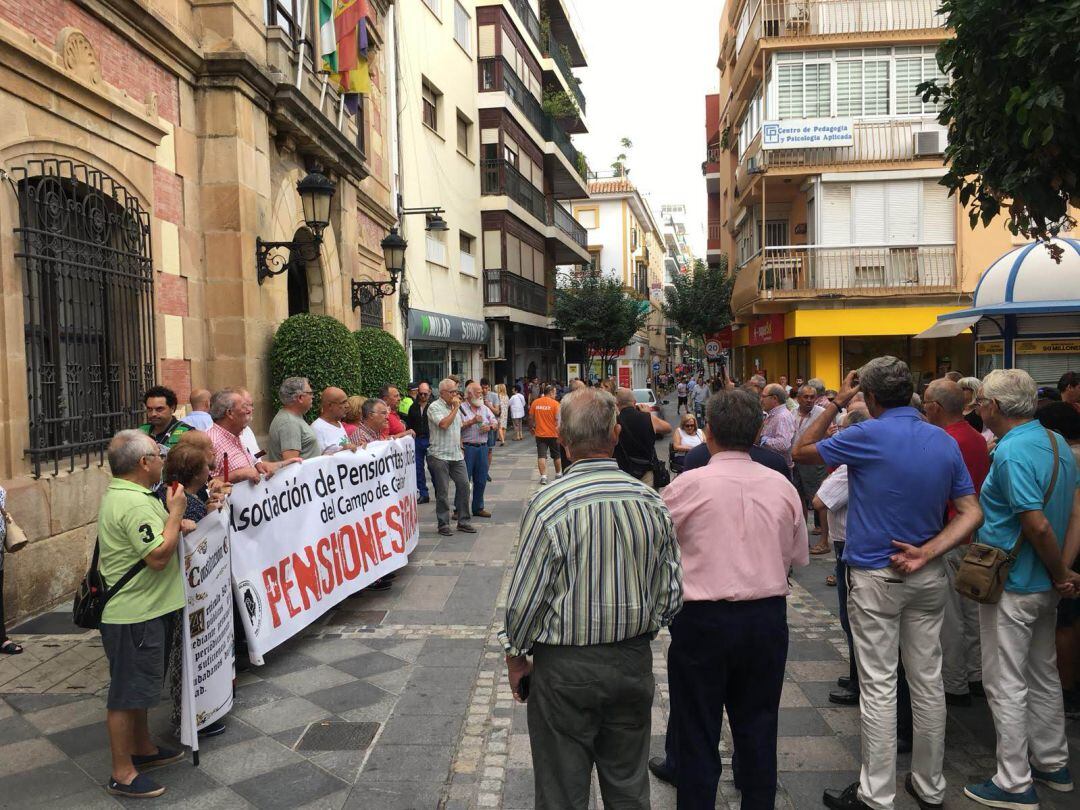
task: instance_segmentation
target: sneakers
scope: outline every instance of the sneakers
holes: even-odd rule
[[[539,482],[541,486],[544,486],[548,484],[548,480],[546,475],[542,475],[540,476],[540,480]]]
[[[144,774],[139,773],[129,784],[120,783],[115,779],[111,777],[106,787],[107,792],[113,795],[135,798],[153,798],[161,795],[165,792],[165,788],[155,782]]]
[[[1073,791],[1074,787],[1068,767],[1064,767],[1054,772],[1047,772],[1031,767],[1031,774],[1034,781],[1041,783],[1053,790],[1060,792],[1069,792]]]
[[[965,786],[964,795],[978,803],[988,807],[1001,808],[1008,810],[1038,810],[1039,806],[1038,796],[1034,788],[1030,787],[1022,793],[1012,793],[1004,791],[995,784],[991,778],[983,783]]]
[[[563,474],[562,472],[558,472],[557,474],[556,472],[555,478],[558,479],[562,478]]]

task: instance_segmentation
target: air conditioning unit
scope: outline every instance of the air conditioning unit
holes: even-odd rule
[[[915,157],[933,156],[942,155],[944,150],[944,133],[939,130],[927,130],[913,133],[914,141],[913,148]]]
[[[501,360],[505,359],[505,324],[495,321],[489,321],[489,337],[486,350],[486,358],[490,360]]]

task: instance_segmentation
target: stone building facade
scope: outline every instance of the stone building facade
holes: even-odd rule
[[[357,329],[362,315],[351,307],[351,282],[385,277],[380,242],[394,221],[387,81],[393,76],[385,44],[389,0],[370,0],[371,88],[356,117],[341,113],[338,96],[314,70],[306,0],[0,0],[0,243],[0,341],[0,484],[7,488],[9,509],[32,541],[27,549],[7,559],[4,597],[9,623],[65,599],[85,569],[94,540],[97,504],[109,478],[102,447],[112,431],[142,422],[141,391],[156,381],[172,387],[184,404],[192,387],[247,386],[255,396],[255,432],[263,434],[271,416],[267,353],[275,327],[294,311],[326,313]],[[258,283],[255,240],[310,240],[295,184],[314,168],[332,178],[337,188],[321,251],[305,268]],[[366,324],[389,323],[395,302],[389,298],[362,313]],[[297,68],[305,16],[308,44],[299,81]]]

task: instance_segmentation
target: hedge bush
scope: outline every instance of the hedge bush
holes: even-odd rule
[[[333,386],[343,389],[349,396],[360,393],[360,352],[347,327],[331,316],[302,313],[289,318],[281,324],[275,334],[270,351],[270,366],[275,411],[279,408],[278,389],[285,378],[295,376],[307,378],[314,392],[312,409],[304,416],[310,423],[319,415],[321,393],[326,387]]]
[[[383,385],[390,384],[397,386],[404,397],[406,393],[409,377],[408,361],[404,347],[390,334],[378,328],[363,328],[352,333],[360,356],[361,381],[360,394],[369,397],[377,396]]]

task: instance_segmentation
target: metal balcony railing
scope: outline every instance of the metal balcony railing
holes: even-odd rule
[[[943,153],[946,145],[946,132],[940,125],[932,121],[887,121],[855,122],[853,129],[853,145],[841,146],[762,150],[757,162],[764,168],[790,168],[802,166],[879,163],[900,163],[924,159],[933,160]]]
[[[723,227],[720,221],[713,220],[708,221],[708,236],[709,248],[714,246],[719,247],[719,241],[722,239]]]
[[[760,267],[759,290],[763,297],[772,298],[819,296],[883,296],[951,292],[957,289],[955,243],[917,245],[801,246],[766,247]]]
[[[481,162],[481,190],[483,195],[506,195],[523,207],[539,221],[547,224],[548,220],[546,198],[542,191],[526,178],[510,162],[499,160],[486,160]]]
[[[556,144],[577,172],[580,162],[578,150],[573,146],[568,135],[554,119],[543,111],[542,105],[526,87],[506,60],[501,57],[487,57],[479,60],[480,68],[480,91],[485,92],[503,90],[526,117],[537,129],[543,138]]]
[[[485,305],[504,305],[541,315],[548,315],[548,294],[546,288],[509,271],[501,270],[485,270]]]
[[[719,162],[722,151],[719,146],[707,148],[706,157],[706,163],[711,164],[715,164]]]
[[[553,224],[569,236],[576,243],[583,248],[587,247],[588,239],[586,230],[572,215],[569,211],[556,200],[549,198],[551,203],[550,211],[551,217],[548,224]]]
[[[527,33],[537,47],[542,49],[541,38],[541,29],[540,22],[536,15],[532,10],[527,0],[510,0],[510,4],[523,24]]]
[[[791,37],[845,35],[903,30],[924,30],[944,27],[946,18],[937,11],[941,0],[762,0],[761,37]]]
[[[544,39],[541,49],[545,55],[553,60],[569,86],[583,115],[586,109],[586,102],[577,79],[573,74],[571,66],[566,59],[559,42],[549,34]]]

